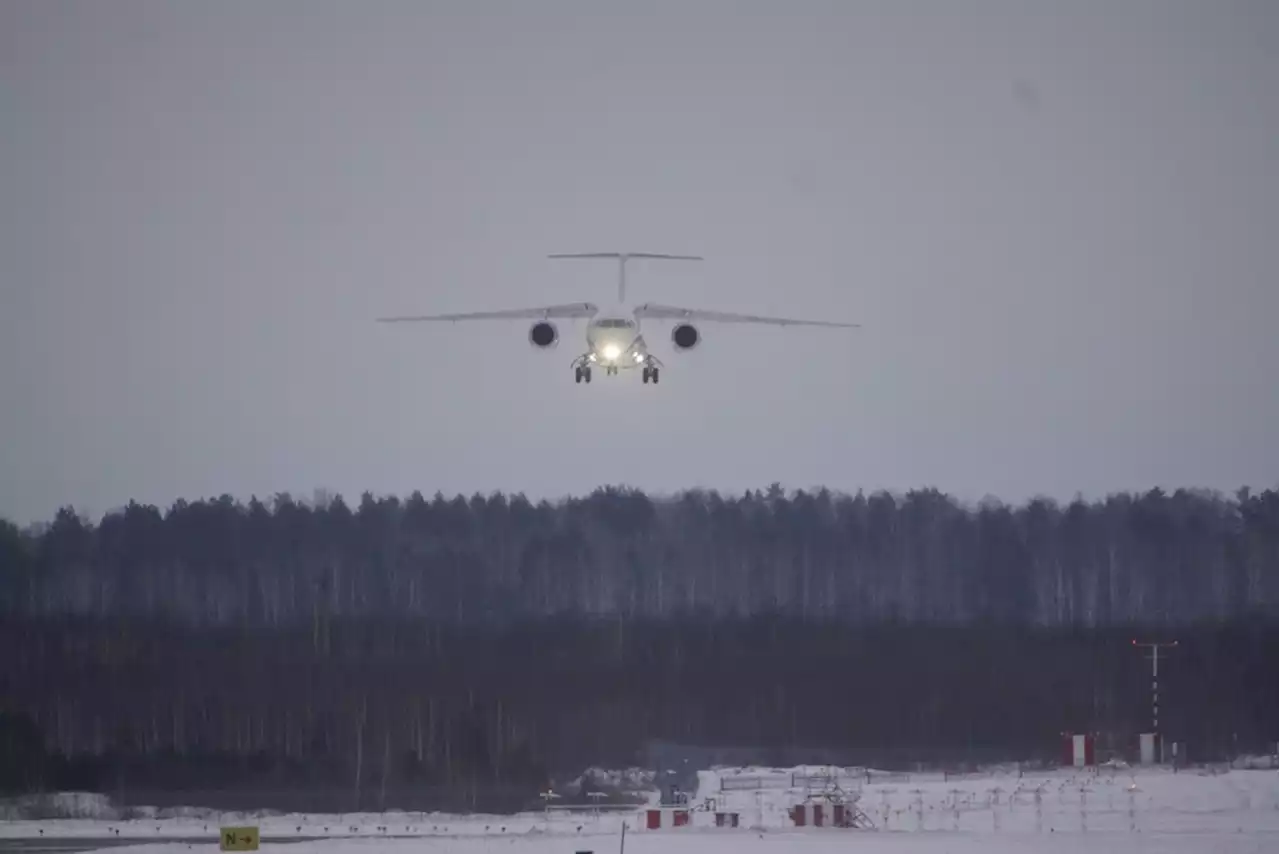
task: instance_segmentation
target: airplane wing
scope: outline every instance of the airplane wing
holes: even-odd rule
[[[784,326],[815,326],[857,328],[859,324],[828,321],[796,319],[732,313],[684,308],[650,303],[646,303],[636,309],[636,315],[645,318],[732,323],[748,323]]]
[[[597,306],[588,302],[575,303],[531,308],[492,311],[378,318],[377,322],[389,323],[398,322],[446,321],[451,322],[474,320],[550,319],[569,319],[590,317],[597,313]]]

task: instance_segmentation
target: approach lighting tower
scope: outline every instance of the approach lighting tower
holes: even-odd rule
[[[1165,753],[1163,740],[1160,736],[1159,723],[1159,706],[1158,673],[1159,649],[1178,647],[1178,641],[1164,642],[1141,642],[1134,638],[1132,646],[1150,648],[1150,657],[1152,664],[1152,680],[1151,684],[1152,698],[1152,731],[1157,743],[1161,762],[1163,762]]]

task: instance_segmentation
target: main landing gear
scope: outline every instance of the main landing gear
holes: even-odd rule
[[[589,353],[574,360],[571,366],[574,371],[575,384],[588,383],[592,382],[593,366],[603,367],[606,376],[617,376],[620,371],[620,366],[607,364],[601,365],[592,361]],[[661,364],[654,357],[649,357],[642,365],[642,381],[646,384],[651,382],[655,384],[659,382]]]
[[[648,356],[644,364],[642,372],[642,379],[643,383],[647,384],[651,382],[656,385],[659,381],[661,364],[654,356]]]
[[[572,366],[574,370],[575,382],[580,383],[585,382],[590,384],[592,377],[592,368],[590,358],[590,354],[584,354],[573,361]]]

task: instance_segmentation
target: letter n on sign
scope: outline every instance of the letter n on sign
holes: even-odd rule
[[[225,851],[259,851],[259,827],[221,827],[220,832],[220,850]]]

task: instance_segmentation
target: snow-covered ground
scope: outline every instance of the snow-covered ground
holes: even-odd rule
[[[623,823],[627,825],[626,851],[713,854],[741,851],[841,852],[852,850],[905,854],[1018,852],[1275,852],[1278,844],[1280,775],[1271,770],[1183,770],[1110,768],[1097,771],[1009,772],[962,776],[847,773],[837,778],[844,792],[854,795],[876,829],[793,828],[787,807],[804,799],[805,787],[791,787],[793,775],[822,774],[830,768],[704,770],[690,805],[740,813],[740,828],[717,828],[711,811],[696,810],[688,828],[645,830],[642,811],[601,812],[562,810],[506,816],[458,816],[428,813],[254,816],[197,812],[126,821],[96,818],[0,822],[0,837],[64,837],[136,839],[140,845],[111,848],[117,854],[165,854],[214,849],[219,825],[250,824],[260,827],[264,851],[330,854],[392,854],[427,851],[529,854],[618,851]],[[78,795],[85,815],[107,807],[104,799]],[[322,837],[283,845],[273,839]]]
[[[1096,854],[1236,854],[1240,852],[1273,854],[1277,847],[1274,831],[1270,837],[1163,836],[1120,836],[1094,833],[1088,837],[1007,835],[1001,836],[880,835],[872,839],[838,838],[828,834],[716,835],[692,833],[679,836],[627,836],[624,850],[630,854],[734,854],[738,852],[800,852],[804,854],[847,854],[852,851],[876,854]],[[323,854],[412,854],[425,851],[464,854],[575,854],[581,852],[608,854],[619,850],[620,841],[616,836],[581,839],[495,840],[491,839],[421,842],[406,840],[328,840],[263,846],[262,850]],[[112,848],[116,854],[189,854],[198,847],[184,843],[155,843]],[[213,842],[205,850],[216,851]]]

